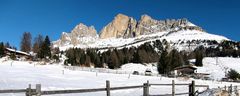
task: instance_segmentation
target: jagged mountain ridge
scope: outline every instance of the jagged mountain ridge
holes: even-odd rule
[[[136,46],[145,42],[154,40],[159,39],[165,39],[171,42],[176,42],[190,40],[215,40],[219,41],[224,40],[230,40],[225,37],[211,34],[210,34],[204,31],[201,27],[197,26],[190,22],[186,19],[178,19],[156,20],[147,15],[142,15],[140,20],[138,21],[137,21],[131,17],[122,14],[118,14],[114,19],[114,20],[104,27],[102,29],[99,33],[100,33],[99,36],[93,26],[89,27],[81,23],[74,28],[70,33],[66,33],[64,32],[59,40],[53,42],[54,47],[60,47],[60,49],[65,50],[72,47],[89,48],[98,48],[117,47],[132,46]],[[178,47],[176,45],[172,47]]]
[[[142,15],[140,20],[138,22],[133,18],[122,14],[118,14],[114,19],[112,22],[111,22],[101,30],[100,34],[100,38],[104,39],[109,38],[122,38],[120,37],[129,38],[136,37],[142,35],[150,34],[158,32],[171,31],[173,31],[185,29],[192,29],[196,30],[203,31],[203,29],[193,24],[186,19],[185,18],[176,20],[175,19],[159,20],[152,19],[150,16],[146,15]]]
[[[82,23],[78,24],[80,25],[75,26],[75,28],[70,32],[71,33],[63,32],[60,39],[54,42],[55,45],[63,46],[72,45],[70,44],[75,45],[77,45],[82,43],[86,43],[89,41],[89,42],[93,40],[93,42],[95,38],[98,38],[98,35],[96,29],[95,30],[94,26],[90,26],[90,27],[87,26]],[[88,40],[86,39],[84,38],[88,38]]]

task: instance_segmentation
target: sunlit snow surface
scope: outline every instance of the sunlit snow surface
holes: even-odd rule
[[[217,35],[212,34],[201,31],[195,30],[181,30],[183,31],[171,32],[158,32],[146,35],[142,35],[134,38],[110,38],[104,39],[94,38],[81,38],[81,43],[77,45],[73,46],[72,44],[65,44],[64,46],[60,46],[56,44],[55,43],[54,47],[59,47],[61,51],[62,50],[65,50],[73,47],[82,48],[99,48],[114,47],[118,48],[121,47],[125,47],[138,46],[146,42],[165,39],[169,42],[176,43],[180,41],[195,40],[215,40],[219,42],[225,40],[229,40],[229,39],[223,36]],[[183,46],[181,45],[177,45],[172,47],[177,47],[181,48]],[[180,49],[183,50],[185,49]]]
[[[130,79],[128,74],[124,74],[102,73],[98,73],[96,76],[96,72],[78,71],[74,71],[66,69],[60,64],[46,65],[39,65],[33,66],[38,63],[34,62],[30,64],[30,62],[19,61],[5,60],[7,58],[0,58],[0,90],[3,89],[27,88],[29,84],[42,84],[42,90],[66,89],[87,88],[98,88],[105,87],[105,81],[109,79],[112,87],[123,86],[137,85],[141,85],[148,80],[151,83],[171,83],[171,78],[160,77],[152,76],[146,76],[130,75]],[[204,64],[203,68],[209,72],[213,75],[216,76],[214,72],[220,72],[218,76],[222,76],[222,70],[218,69],[218,65],[214,64],[214,58],[206,58],[203,62],[209,64]],[[142,88],[138,88],[136,89],[127,90],[111,91],[112,96],[142,96]],[[219,58],[222,65],[235,69],[239,71],[240,59],[238,58]],[[159,94],[171,94],[171,87],[163,86],[159,87],[153,86],[150,89],[150,94],[154,95]],[[196,80],[196,84],[205,84],[210,85],[210,88],[215,88],[219,86],[229,85],[235,83],[227,83],[223,82],[211,81]],[[96,92],[92,93],[72,94],[53,95],[56,96],[106,96],[105,92]],[[135,65],[129,64],[122,67],[122,70],[137,70],[136,67],[140,71],[144,71],[145,69],[143,65]],[[188,91],[188,87],[183,86],[179,87],[177,85],[176,89],[176,93],[182,93]],[[177,78],[175,83],[190,83],[192,79],[186,80],[182,78]],[[25,96],[24,92],[23,94],[0,94],[0,96]],[[152,66],[146,66],[147,69]],[[64,69],[64,74],[62,73]],[[135,66],[131,68],[131,66]]]

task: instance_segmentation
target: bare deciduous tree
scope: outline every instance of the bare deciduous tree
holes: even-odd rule
[[[20,49],[21,47],[21,51],[26,52],[30,52],[31,50],[31,43],[32,37],[30,32],[24,32],[23,35],[21,42]]]
[[[38,53],[39,52],[42,45],[44,41],[44,39],[42,35],[40,33],[38,36],[34,38],[34,42],[32,50],[34,53]]]

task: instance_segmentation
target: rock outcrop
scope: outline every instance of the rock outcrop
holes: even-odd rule
[[[131,17],[125,16],[127,15],[119,14],[118,14],[111,23],[110,23],[101,30],[100,34],[100,38],[104,38],[102,39],[106,38],[117,37],[115,38],[127,36],[130,37],[132,37],[128,35],[131,34],[132,31],[134,31],[136,30],[132,28],[135,28],[137,22],[136,21],[136,20]]]
[[[134,19],[125,15],[121,14],[119,14],[114,18],[115,19],[111,22],[101,30],[100,34],[100,38],[104,38],[102,39],[109,38],[113,38],[111,37],[118,38],[120,37],[129,38],[137,36],[149,34],[159,32],[180,31],[178,30],[198,30],[203,31],[202,28],[199,27],[193,24],[186,19],[185,18],[181,19],[176,19],[178,20],[173,19],[159,20],[155,20],[150,17],[151,16],[146,15],[142,15],[140,20],[138,22]]]
[[[89,36],[97,36],[97,32],[93,26],[87,27],[89,26],[87,26],[82,23],[81,23],[75,27],[71,32],[71,33],[73,37],[76,36],[80,37]]]
[[[98,37],[97,32],[93,26],[91,26],[89,27],[81,23],[75,27],[70,33],[63,32],[61,36],[60,40],[59,40],[56,42],[57,44],[62,46],[72,44],[72,45],[76,45],[81,43],[87,41],[86,39],[85,41],[81,38],[94,38]]]

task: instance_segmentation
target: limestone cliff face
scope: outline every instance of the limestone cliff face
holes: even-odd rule
[[[117,38],[121,37],[126,38],[136,37],[137,36],[149,34],[159,32],[165,32],[183,30],[198,30],[202,31],[202,28],[199,27],[194,25],[191,23],[186,19],[180,19],[174,20],[176,19],[157,20],[151,18],[150,16],[146,15],[142,15],[140,20],[138,22],[134,19],[125,15],[121,14],[119,14],[114,18],[115,19],[111,22],[101,30],[100,34],[100,38],[104,39],[107,38]]]
[[[87,26],[82,23],[81,23],[75,27],[71,32],[71,33],[73,37],[78,36],[78,37],[91,36],[97,36],[97,32],[93,26],[87,27],[89,26]]]
[[[60,41],[59,39],[56,43],[61,46],[72,44],[73,45],[77,45],[86,41],[88,40],[84,40],[81,38],[94,38],[98,36],[97,33],[97,32],[93,26],[91,26],[89,27],[81,23],[75,27],[70,33],[63,32],[61,36]]]
[[[88,38],[92,37],[96,37],[97,36],[97,32],[93,26],[91,26],[89,27],[81,23],[75,27],[71,32],[70,39],[71,37],[71,42],[74,46],[75,45],[79,44],[84,41],[80,40],[84,37],[90,37]]]
[[[134,31],[136,30],[134,29],[136,25],[137,21],[132,18],[122,14],[118,14],[114,19],[112,22],[111,22],[101,30],[100,34],[100,38],[104,39],[105,38],[113,38],[111,37],[117,38],[122,37],[126,37],[126,36],[130,37],[132,36],[128,36]]]
[[[63,32],[59,41],[60,44],[58,45],[67,45],[71,43],[71,39],[69,35],[71,34],[64,32]]]

